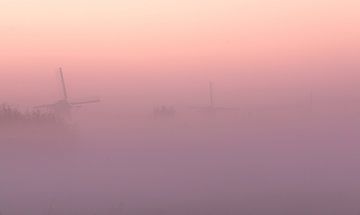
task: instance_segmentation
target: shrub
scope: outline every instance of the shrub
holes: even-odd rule
[[[31,110],[25,111],[21,111],[18,109],[10,105],[6,104],[2,104],[1,106],[0,104],[0,124],[52,124],[56,125],[65,123],[58,117],[57,117],[55,113],[49,111]]]

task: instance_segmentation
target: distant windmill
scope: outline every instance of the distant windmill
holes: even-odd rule
[[[64,77],[62,70],[62,68],[59,68],[59,72],[61,81],[62,90],[63,94],[63,98],[55,103],[42,105],[37,106],[34,108],[46,108],[53,111],[58,116],[64,118],[69,118],[71,114],[71,109],[75,107],[79,107],[84,104],[95,103],[97,103],[101,101],[98,99],[86,100],[75,102],[73,102],[69,101],[67,90]]]
[[[207,106],[199,107],[193,107],[193,109],[196,109],[200,111],[205,112],[214,113],[220,111],[231,111],[240,110],[239,108],[233,107],[225,107],[215,106],[214,99],[214,86],[213,82],[209,82],[209,103]]]

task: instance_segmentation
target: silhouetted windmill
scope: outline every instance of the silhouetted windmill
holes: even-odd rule
[[[55,103],[42,105],[37,106],[34,108],[46,108],[52,110],[58,116],[64,118],[68,118],[71,116],[71,112],[72,108],[77,107],[79,107],[84,104],[95,103],[97,103],[101,101],[98,99],[86,100],[74,102],[69,101],[67,90],[64,77],[61,66],[59,69],[59,73],[61,81],[62,90],[63,94],[63,98]]]
[[[213,82],[209,82],[209,103],[207,106],[199,107],[191,107],[194,109],[198,110],[202,112],[214,113],[220,111],[235,111],[240,110],[240,108],[232,107],[225,107],[215,106],[214,97],[214,86]]]

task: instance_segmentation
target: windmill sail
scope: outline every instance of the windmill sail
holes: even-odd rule
[[[99,103],[100,101],[100,99],[92,99],[94,100],[89,100],[74,102],[70,102],[71,105],[79,105],[84,104],[95,103]]]
[[[64,99],[67,100],[68,98],[67,89],[65,83],[63,72],[61,67],[60,66],[59,70],[61,81],[63,93]]]
[[[47,108],[52,110],[58,115],[63,117],[67,117],[70,116],[72,108],[77,107],[83,104],[96,103],[100,102],[100,100],[98,99],[92,99],[84,100],[76,102],[70,102],[68,98],[68,95],[64,77],[63,72],[61,67],[60,66],[59,71],[63,95],[63,98],[54,103],[36,106],[33,108]]]

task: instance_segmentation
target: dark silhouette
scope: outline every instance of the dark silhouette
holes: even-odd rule
[[[167,106],[163,105],[155,108],[154,109],[153,113],[155,118],[162,117],[172,117],[174,116],[176,112],[175,109],[171,106]]]
[[[36,124],[34,123],[40,124],[38,123],[45,124],[60,124],[64,122],[60,120],[60,119],[56,117],[54,113],[49,111],[43,111],[37,110],[27,111],[23,112],[12,106],[7,104],[2,104],[0,107],[0,124],[24,124],[29,123]]]
[[[210,113],[210,114],[214,114],[219,111],[235,111],[240,110],[240,108],[234,107],[225,107],[215,106],[214,97],[214,86],[213,82],[209,82],[209,105],[201,107],[192,107],[192,108],[201,112]]]
[[[63,99],[51,104],[50,104],[41,105],[34,107],[38,109],[41,108],[45,108],[53,111],[57,117],[63,119],[67,120],[71,118],[71,112],[72,108],[77,107],[79,107],[84,104],[95,103],[97,103],[101,101],[98,99],[87,100],[74,102],[69,101],[68,93],[67,90],[64,77],[62,70],[62,68],[59,68],[59,72],[61,80],[62,89],[63,95]]]

